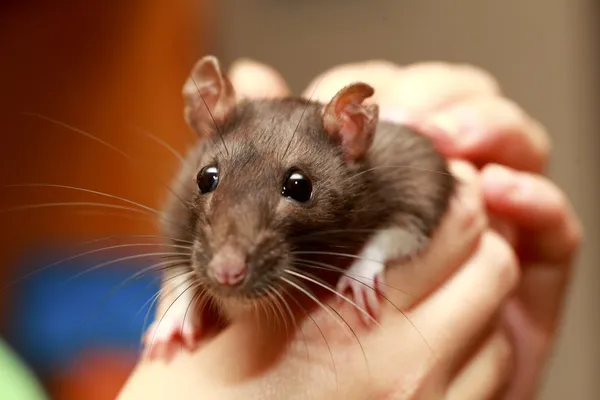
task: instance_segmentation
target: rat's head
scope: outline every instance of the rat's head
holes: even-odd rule
[[[179,207],[178,220],[184,222],[195,234],[188,237],[193,243],[192,266],[205,289],[221,298],[246,299],[262,296],[288,279],[294,281],[294,277],[285,273],[302,258],[312,258],[305,252],[327,249],[325,234],[311,240],[311,234],[347,227],[355,217],[352,213],[362,181],[357,175],[365,155],[371,144],[377,120],[378,106],[361,104],[374,93],[370,86],[360,83],[345,87],[326,105],[295,99],[248,101],[236,101],[234,89],[227,77],[223,75],[216,59],[210,56],[202,59],[196,64],[183,90],[185,102],[185,119],[200,138],[200,143],[190,154],[176,183],[176,192],[188,205],[184,208],[180,200],[174,200],[171,207]]]

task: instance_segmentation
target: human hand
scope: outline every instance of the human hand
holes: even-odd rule
[[[358,80],[369,82],[377,90],[373,100],[382,106],[382,117],[412,125],[431,137],[446,156],[466,159],[482,167],[484,200],[497,226],[517,249],[524,276],[518,291],[504,309],[505,328],[512,338],[515,366],[505,394],[509,400],[533,398],[553,342],[570,276],[573,262],[581,244],[582,232],[580,223],[563,193],[548,180],[533,174],[542,172],[548,160],[550,145],[545,129],[513,102],[502,96],[497,82],[488,73],[469,66],[438,63],[422,63],[402,68],[387,62],[373,61],[346,65],[329,70],[313,81],[303,95],[325,100],[346,83]],[[476,362],[477,367],[465,368],[464,388],[479,380],[486,369]],[[273,79],[272,91],[287,92],[280,79]],[[461,388],[455,390],[457,400],[466,398]],[[265,67],[262,77],[266,80],[268,73]],[[247,68],[259,70],[258,64]]]
[[[515,255],[510,246],[499,234],[489,229],[480,191],[481,180],[473,167],[463,162],[453,162],[450,167],[460,183],[447,215],[422,258],[399,268],[390,268],[386,278],[385,296],[390,301],[382,304],[380,325],[366,329],[357,313],[346,303],[340,305],[332,297],[323,301],[343,315],[344,324],[327,308],[313,308],[308,318],[296,314],[296,328],[290,340],[286,335],[288,324],[273,325],[273,318],[257,322],[253,319],[237,321],[193,353],[180,352],[168,363],[142,361],[121,393],[120,399],[196,398],[200,392],[205,399],[232,399],[295,398],[330,399],[335,396],[346,399],[384,398],[407,399],[444,399],[462,363],[473,358],[473,351],[495,358],[497,370],[492,371],[492,378],[475,383],[471,388],[480,392],[493,391],[503,384],[508,365],[506,336],[495,325],[497,311],[518,283],[519,270]],[[302,299],[302,292],[294,296]]]
[[[399,68],[387,63],[368,63],[360,65],[348,66],[333,70],[323,80],[313,98],[327,98],[327,84],[333,91],[352,80],[364,80],[376,87],[378,97],[374,100],[383,105],[384,117],[392,118],[400,116],[407,122],[421,125],[421,130],[430,135],[446,155],[452,155],[470,159],[480,165],[490,162],[497,162],[526,170],[537,171],[541,170],[546,161],[548,146],[544,132],[536,122],[532,121],[511,104],[497,96],[497,85],[487,75],[477,76],[478,72],[468,68],[454,72],[450,71],[443,72],[444,65],[427,65],[423,68],[412,67],[413,78],[404,80],[404,93],[419,93],[414,96],[405,94],[405,105],[397,101],[402,96],[394,96],[394,89],[388,85],[393,80],[390,74],[397,74]],[[466,365],[461,368],[454,364],[455,373],[441,373],[446,379],[445,383],[440,384],[439,375],[433,371],[444,371],[444,366],[449,363],[438,363],[438,368],[423,368],[416,373],[410,369],[410,363],[406,364],[404,357],[393,357],[395,353],[405,351],[414,347],[400,332],[395,330],[393,340],[377,337],[377,348],[391,344],[392,351],[387,350],[384,354],[392,357],[392,361],[377,367],[369,363],[372,370],[386,372],[376,377],[381,385],[364,385],[364,374],[359,373],[340,374],[353,379],[343,383],[343,389],[363,391],[367,388],[379,389],[380,393],[387,393],[402,390],[403,398],[411,398],[412,394],[419,398],[423,398],[423,390],[428,389],[437,393],[447,392],[447,397],[464,399],[475,398],[485,398],[497,393],[505,380],[508,370],[508,357],[516,351],[517,369],[526,364],[527,355],[532,349],[527,347],[525,339],[529,338],[530,324],[521,330],[514,328],[515,324],[506,324],[503,330],[492,330],[494,333],[483,337],[481,346],[472,357],[464,357],[465,351],[456,347],[457,342],[445,341],[451,343],[446,351],[446,357],[451,356],[456,360],[463,360]],[[189,385],[170,386],[184,396],[203,390],[205,395],[212,393],[224,393],[209,379],[215,375],[208,362],[203,373],[202,367],[195,362],[184,367],[185,361],[180,361],[165,370],[156,365],[142,365],[133,378],[124,394],[135,393],[140,387],[139,383],[149,378],[149,382],[155,383],[151,375],[158,373],[163,378],[173,375],[180,381],[182,377],[187,381],[186,375],[191,374]],[[231,77],[237,92],[244,96],[257,97],[275,97],[287,94],[287,88],[284,82],[275,72],[264,66],[253,64],[247,64],[232,73]],[[291,397],[293,392],[299,396],[306,395],[306,382],[313,382],[317,387],[327,375],[312,376],[312,380],[294,379],[284,379],[297,372],[298,364],[283,362],[273,367],[257,382],[244,386],[237,392],[228,385],[228,389],[220,388],[230,394],[237,393],[240,397],[249,398],[253,388],[258,391],[253,393],[264,396],[262,390],[273,387],[272,380],[282,383],[277,387],[277,394],[288,393]],[[467,140],[461,142],[460,129],[454,131],[444,124],[444,111],[448,114],[460,104],[459,99],[465,100],[464,104],[470,101],[476,105],[473,109],[477,110],[477,102],[482,111],[471,114],[469,127],[478,127],[473,122],[473,115],[482,117],[480,135],[473,135]],[[497,182],[494,178],[496,189],[489,189],[489,176],[495,173],[492,167],[486,167],[484,173],[486,189],[485,196],[488,207],[496,205],[494,210],[508,219],[514,224],[531,204],[526,201],[513,201],[510,196],[498,196]],[[213,355],[212,362],[223,364],[223,360],[240,360],[240,354],[239,342],[246,343],[242,338],[247,338],[248,334],[237,328],[221,335],[220,341],[207,347],[200,357],[206,357],[208,353]],[[419,280],[419,276],[412,276],[412,280],[401,279],[404,285],[425,294],[431,287],[431,279],[423,279]],[[526,387],[533,388],[537,386],[535,380],[527,378],[519,380],[516,374],[509,382],[509,387],[515,388],[522,393],[527,393]],[[549,202],[546,213],[540,211],[538,221],[554,213],[555,219],[574,222],[572,218],[564,213],[556,213],[556,203]],[[529,365],[530,377],[537,374],[543,364],[543,357],[538,357],[538,361]],[[443,263],[436,263],[441,270],[437,271],[438,279],[443,280],[452,270]],[[494,262],[504,260],[506,265],[512,264],[505,258],[497,256],[503,254],[500,250],[496,257],[491,257],[484,269],[491,267]],[[445,327],[445,332],[456,333],[455,339],[461,339],[460,335],[461,329],[457,329],[457,322]],[[419,327],[421,332],[429,342],[441,332],[430,332]],[[547,352],[549,345],[547,340],[535,350],[540,354]],[[511,333],[516,339],[512,347],[506,342],[505,332]],[[308,339],[311,347],[319,347],[317,340],[309,335]],[[347,360],[356,360],[358,355],[354,356],[347,355],[342,347],[342,356]],[[369,348],[368,343],[366,349],[370,360],[377,357]],[[488,255],[494,253],[493,248],[502,249],[502,240],[498,246],[490,246]],[[145,385],[147,395],[157,393],[149,390],[157,385]],[[452,115],[456,118],[462,114],[457,112],[445,118],[452,123]],[[575,233],[571,254],[577,246],[577,237]],[[462,337],[462,343],[471,343],[473,338]],[[468,328],[472,319],[468,316],[463,324]],[[514,236],[508,233],[510,229],[504,231],[509,239],[516,240]],[[506,142],[519,143],[519,146],[507,147]],[[497,146],[505,151],[499,153],[491,151]],[[464,304],[451,306],[464,311]],[[549,183],[538,180],[539,185],[548,187]],[[467,210],[471,209],[472,217],[474,209],[466,201]],[[379,85],[373,81],[378,75],[381,79]],[[330,354],[321,345],[321,354]],[[314,357],[311,351],[311,367],[314,367]],[[458,247],[445,250],[451,254],[453,250],[458,251]],[[427,357],[418,357],[417,360],[431,360]],[[479,102],[472,98],[478,96],[483,97]],[[437,126],[433,123],[437,117],[440,122]],[[495,291],[491,296],[502,297]],[[499,283],[496,278],[491,277],[493,283]],[[359,331],[362,344],[365,338]],[[328,361],[321,359],[321,367]],[[425,305],[428,300],[416,296],[422,300]],[[388,75],[382,74],[383,70],[388,70]],[[434,129],[422,129],[425,125]],[[317,393],[315,398],[328,398],[325,396],[319,397]],[[309,88],[307,98],[313,90]],[[337,324],[333,334],[339,330]],[[315,368],[321,374],[322,368]],[[429,91],[421,89],[429,86]],[[325,335],[330,339],[331,332]],[[524,398],[514,396],[510,399]],[[554,193],[551,189],[545,193]],[[400,282],[392,278],[391,282]],[[360,394],[355,398],[364,398]],[[300,386],[293,386],[294,381]],[[487,234],[497,238],[493,233]],[[442,79],[446,74],[446,82]],[[420,325],[421,320],[414,323]],[[290,360],[284,356],[282,360]],[[482,373],[487,378],[482,379]],[[455,241],[458,236],[451,238]],[[339,345],[338,339],[334,344]],[[500,102],[500,106],[493,105]],[[274,343],[269,341],[270,347]],[[261,359],[260,355],[254,359]],[[386,111],[385,104],[389,106]],[[428,272],[427,277],[432,277]]]

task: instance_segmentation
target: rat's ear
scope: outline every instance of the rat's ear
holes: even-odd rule
[[[188,79],[183,87],[182,93],[184,98],[185,104],[184,117],[189,126],[199,134],[203,133],[205,129],[205,124],[221,124],[233,110],[235,106],[235,91],[229,79],[222,72],[218,59],[213,56],[205,56],[195,64]]]
[[[356,161],[361,159],[367,152],[371,146],[379,116],[379,107],[374,104],[364,105],[363,101],[374,94],[374,90],[370,85],[363,83],[353,83],[340,90],[323,110],[323,124],[326,131],[340,142],[348,161]]]

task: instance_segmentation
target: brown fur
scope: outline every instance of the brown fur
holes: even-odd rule
[[[215,125],[203,125],[211,132],[198,132],[202,140],[191,150],[174,183],[174,191],[189,204],[185,205],[173,195],[166,210],[170,221],[184,222],[194,234],[175,224],[167,223],[163,225],[166,236],[195,241],[195,248],[192,265],[200,282],[215,296],[225,295],[240,298],[258,297],[270,286],[279,285],[284,268],[288,268],[293,258],[292,249],[300,251],[339,251],[356,254],[372,234],[364,231],[388,227],[400,224],[426,243],[445,213],[454,185],[454,180],[448,172],[445,161],[427,138],[406,128],[383,122],[378,123],[373,142],[365,157],[358,162],[348,162],[340,145],[325,129],[322,115],[323,105],[298,99],[245,101],[237,104],[222,121],[218,130]],[[241,287],[225,292],[207,277],[206,268],[212,257],[225,244],[237,246],[247,254],[248,277]],[[286,171],[296,166],[309,176],[313,183],[313,198],[305,205],[281,197],[281,187]],[[219,183],[214,192],[203,195],[198,190],[195,177],[203,167],[214,162],[219,166]],[[333,261],[337,266],[346,266],[351,259],[303,255],[303,258]],[[338,233],[318,234],[330,230]]]

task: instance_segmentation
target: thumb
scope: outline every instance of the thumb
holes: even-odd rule
[[[233,63],[229,71],[229,77],[236,91],[238,98],[274,98],[287,96],[290,91],[282,76],[272,68],[268,66],[249,59],[239,59]]]

